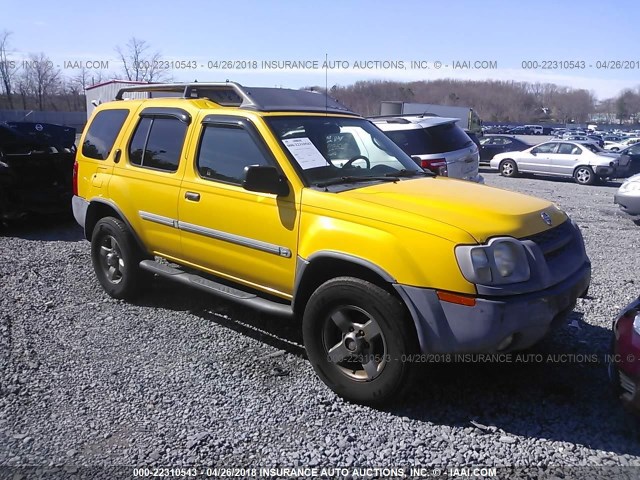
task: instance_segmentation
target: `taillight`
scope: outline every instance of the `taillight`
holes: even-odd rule
[[[447,176],[447,166],[446,159],[442,158],[437,159],[424,159],[420,160],[420,166],[429,170],[438,175]]]
[[[77,160],[75,160],[73,166],[72,183],[73,191],[73,195],[77,196],[78,194],[78,164]]]

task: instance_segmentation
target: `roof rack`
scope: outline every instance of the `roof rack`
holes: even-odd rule
[[[190,83],[152,84],[131,86],[120,89],[114,100],[123,100],[124,93],[131,92],[137,92],[182,93],[181,98],[187,99],[198,98],[206,98],[222,106],[230,106],[259,111],[299,111],[337,113],[358,116],[345,106],[322,92],[279,88],[255,87],[245,87],[235,82],[219,82],[207,83],[194,82]]]
[[[420,118],[433,117],[437,117],[441,116],[434,113],[424,112],[422,113],[414,113],[383,115],[371,116],[368,118],[373,119],[398,118],[409,117],[416,117]]]

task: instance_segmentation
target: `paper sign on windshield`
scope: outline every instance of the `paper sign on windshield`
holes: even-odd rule
[[[283,142],[303,170],[320,167],[328,166],[329,164],[309,138],[303,137],[304,138],[284,139]]]

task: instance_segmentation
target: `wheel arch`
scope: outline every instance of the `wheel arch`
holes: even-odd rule
[[[306,260],[298,256],[296,266],[296,278],[294,290],[293,308],[296,315],[302,315],[310,297],[319,286],[328,280],[340,276],[350,276],[368,281],[382,288],[397,297],[404,303],[392,285],[395,281],[394,277],[386,271],[368,260],[340,252],[327,251],[314,253]]]
[[[578,169],[583,168],[588,168],[592,170],[595,174],[595,172],[594,168],[590,165],[586,164],[580,164],[576,166],[575,165],[573,172],[574,175]]]
[[[512,161],[517,167],[517,163],[514,158],[508,157],[498,160],[500,161],[499,162],[498,167],[500,168],[503,164],[504,162],[508,161]]]
[[[139,237],[119,208],[111,203],[103,200],[96,199],[91,201],[87,210],[84,228],[84,234],[86,239],[90,241],[96,223],[102,218],[111,216],[121,220],[127,227],[142,252],[146,252],[148,251]]]

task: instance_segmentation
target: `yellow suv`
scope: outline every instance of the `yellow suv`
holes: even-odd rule
[[[435,175],[424,171],[374,125],[324,94],[299,90],[249,87],[230,82],[130,86],[94,111],[83,134],[74,169],[73,213],[91,244],[91,256],[97,278],[109,296],[130,299],[156,275],[180,282],[269,313],[301,319],[305,349],[318,376],[338,394],[354,402],[379,404],[398,395],[416,363],[434,353],[504,352],[529,347],[565,318],[590,285],[590,264],[579,229],[561,210],[545,200]],[[127,92],[150,92],[155,98],[122,100]]]

